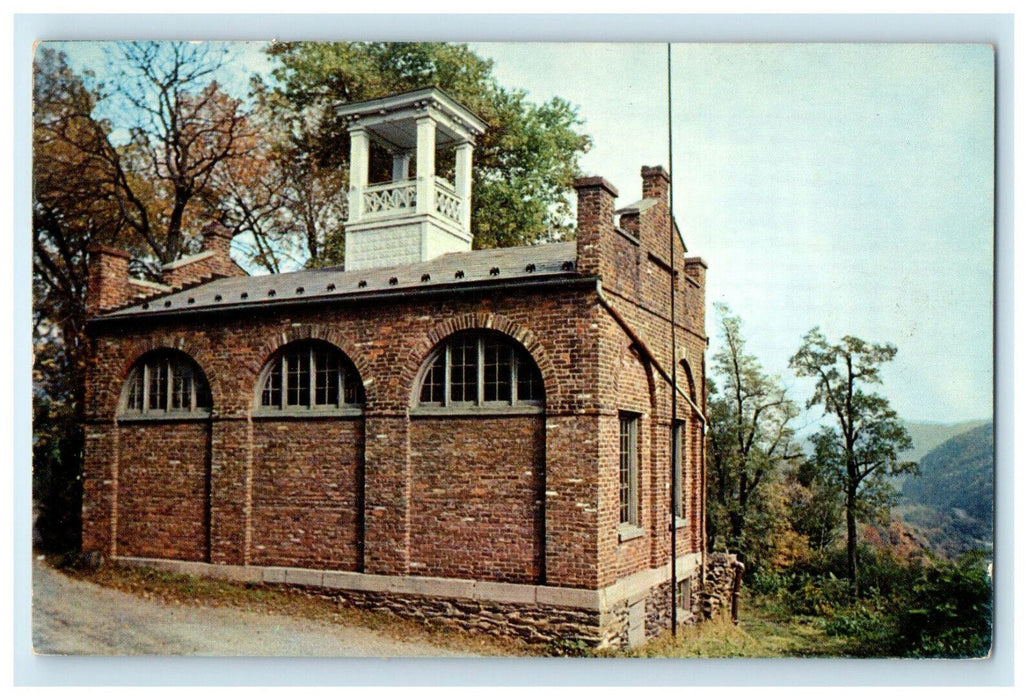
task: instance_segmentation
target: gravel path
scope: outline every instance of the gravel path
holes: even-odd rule
[[[398,641],[370,629],[229,609],[167,605],[70,578],[37,560],[33,564],[33,648],[39,654],[114,655],[280,656],[416,657],[421,656],[463,656],[461,652],[435,647],[427,643]]]

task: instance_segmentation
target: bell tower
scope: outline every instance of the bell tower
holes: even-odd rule
[[[437,88],[425,88],[377,99],[340,105],[336,111],[346,122],[350,138],[349,214],[345,229],[344,265],[346,270],[386,266],[429,260],[444,253],[471,250],[470,218],[473,150],[475,139],[484,133],[487,125],[475,115]],[[375,143],[392,157],[391,179],[386,182],[370,183],[370,153]],[[452,181],[436,175],[437,156],[456,155]]]

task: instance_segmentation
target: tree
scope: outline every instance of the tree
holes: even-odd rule
[[[202,223],[208,212],[203,210],[204,195],[221,165],[245,156],[255,147],[255,136],[240,100],[229,97],[211,77],[225,59],[208,45],[185,42],[133,42],[122,44],[118,64],[123,67],[115,77],[115,96],[123,102],[130,142],[125,149],[109,148],[110,165],[117,183],[120,204],[129,223],[162,264],[174,261],[186,251],[186,225]]]
[[[790,360],[790,366],[798,376],[813,378],[816,382],[814,392],[807,405],[822,407],[824,413],[834,419],[834,425],[823,425],[810,439],[814,449],[809,461],[819,477],[837,485],[842,493],[847,537],[848,573],[853,592],[857,597],[859,591],[858,575],[857,519],[886,513],[895,498],[888,477],[907,472],[916,473],[916,463],[898,460],[898,453],[913,446],[911,438],[886,398],[866,390],[866,386],[880,383],[880,366],[894,358],[897,349],[891,344],[872,344],[852,336],[844,336],[838,344],[831,344],[817,328],[813,328],[804,337],[802,346]]]
[[[330,172],[337,187],[347,187],[348,134],[333,112],[340,102],[371,99],[410,89],[438,86],[471,109],[489,125],[475,150],[472,201],[472,228],[475,248],[529,244],[571,235],[571,212],[567,193],[578,172],[578,157],[589,149],[590,138],[575,131],[579,123],[575,108],[558,97],[539,105],[528,102],[526,92],[503,89],[492,76],[492,62],[478,57],[466,45],[435,43],[340,43],[290,42],[274,44],[269,53],[279,61],[271,85],[259,87],[256,95],[278,115],[276,122],[290,126],[289,138],[284,141],[285,165],[298,169],[293,197],[299,215],[310,205],[309,220],[297,219],[295,229],[305,232],[309,256],[320,265],[340,262],[342,251],[335,238],[308,225],[324,216],[315,208],[341,205],[307,193],[306,183],[318,188],[323,180],[313,174]],[[377,172],[380,164],[372,162],[372,172]]]
[[[746,352],[741,320],[725,304],[716,304],[720,316],[721,346],[714,358],[715,376],[721,384],[709,383],[709,451],[711,481],[708,502],[712,509],[713,526],[724,527],[726,547],[743,554],[749,551],[757,556],[765,542],[770,540],[771,522],[778,510],[774,490],[767,487],[782,466],[799,456],[790,422],[797,414],[797,408],[777,379],[764,374],[757,357]]]
[[[199,195],[210,189],[213,172],[223,163],[243,155],[249,147],[247,123],[238,103],[224,95],[215,84],[203,82],[218,64],[202,47],[186,44],[120,44],[119,74],[106,86],[89,71],[76,74],[63,54],[43,45],[33,65],[33,191],[34,497],[43,543],[54,548],[73,548],[78,535],[78,490],[82,443],[82,411],[85,382],[85,301],[87,282],[87,248],[94,243],[115,245],[134,253],[134,273],[157,275],[155,264],[178,259],[187,249],[190,229],[214,212]],[[119,122],[102,117],[117,113]]]
[[[84,337],[87,249],[91,243],[118,244],[126,232],[126,223],[115,200],[115,191],[104,159],[96,156],[108,136],[110,125],[91,116],[101,96],[69,67],[63,55],[45,47],[38,52],[33,69],[33,189],[32,212],[33,236],[33,384],[33,497],[36,514],[36,530],[43,546],[53,550],[73,550],[78,543],[79,469],[83,441],[82,422],[86,345]]]
[[[189,250],[189,242],[203,221],[219,214],[209,206],[212,197],[203,197],[212,186],[215,173],[225,163],[244,156],[254,147],[255,135],[240,102],[226,95],[211,77],[222,61],[207,46],[182,42],[133,42],[119,44],[110,62],[118,68],[108,85],[95,81],[90,73],[75,77],[91,99],[66,100],[59,125],[49,132],[56,144],[97,170],[98,179],[85,181],[82,198],[98,197],[108,216],[118,217],[120,224],[133,232],[126,245],[137,255],[135,272],[157,276],[157,265],[174,261]],[[36,61],[40,73],[56,69],[53,59]],[[97,117],[100,113],[118,114],[117,123]],[[36,172],[46,173],[46,163],[37,163]]]
[[[344,162],[320,163],[318,127],[312,122],[317,112],[310,107],[292,108],[278,92],[267,90],[259,77],[252,80],[255,105],[251,114],[255,135],[255,146],[246,156],[225,161],[216,171],[211,205],[222,212],[223,223],[236,233],[248,234],[238,240],[253,262],[273,273],[281,272],[285,262],[292,267],[323,267],[338,262],[343,248],[344,225],[347,219],[347,168]]]

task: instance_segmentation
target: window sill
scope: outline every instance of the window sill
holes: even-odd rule
[[[542,405],[490,406],[417,406],[410,409],[410,417],[467,417],[476,416],[480,417],[497,416],[518,416],[537,415],[543,413],[544,409]]]
[[[347,418],[363,416],[363,409],[355,406],[347,407],[329,407],[313,408],[293,407],[282,409],[272,409],[267,407],[254,409],[252,418],[258,420],[293,419]]]
[[[689,522],[688,520],[682,517],[677,516],[675,520],[675,526],[676,530],[684,528],[688,526]]]
[[[645,535],[645,530],[641,527],[629,524],[630,523],[623,523],[619,525],[618,531],[619,541],[620,543],[639,538]]]
[[[172,412],[157,412],[134,414],[136,413],[122,413],[117,415],[117,422],[121,423],[172,422],[189,422],[206,421],[211,418],[211,411],[205,410],[206,411],[183,412],[184,413]]]

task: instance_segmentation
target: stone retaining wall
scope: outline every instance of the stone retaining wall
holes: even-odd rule
[[[401,594],[360,591],[331,591],[326,589],[306,588],[308,593],[340,604],[377,612],[386,612],[405,618],[428,622],[500,637],[518,638],[531,643],[556,643],[561,642],[584,645],[590,648],[605,646],[605,636],[601,634],[600,613],[596,611],[469,599],[455,599]]]
[[[278,567],[246,567],[128,557],[119,559],[123,563],[164,569],[178,573],[213,577],[245,582],[281,584],[344,605],[501,637],[510,637],[530,642],[590,648],[627,648],[664,633],[670,628],[670,583],[659,569],[626,579],[607,589],[591,590],[425,577],[396,577]],[[744,566],[731,555],[710,555],[705,575],[705,589],[701,591],[699,559],[681,560],[678,576],[689,583],[684,610],[679,611],[680,624],[693,624],[730,610]]]

